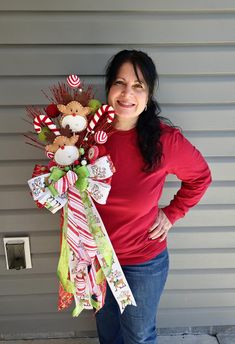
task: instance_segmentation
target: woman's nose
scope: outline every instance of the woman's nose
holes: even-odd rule
[[[126,95],[131,94],[133,90],[132,89],[131,85],[125,85],[122,91],[122,95]]]

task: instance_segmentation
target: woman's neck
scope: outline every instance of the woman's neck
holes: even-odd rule
[[[130,118],[126,119],[117,117],[117,119],[115,123],[114,124],[115,129],[125,131],[127,131],[136,127],[137,121],[137,119],[135,118]]]

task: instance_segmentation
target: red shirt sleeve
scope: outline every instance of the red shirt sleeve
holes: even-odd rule
[[[163,135],[163,154],[166,165],[167,171],[170,174],[175,174],[181,181],[181,186],[176,194],[170,204],[162,209],[172,224],[177,220],[183,217],[191,207],[195,206],[201,199],[211,182],[211,174],[207,163],[198,150],[183,136],[179,130],[174,129],[170,135]]]

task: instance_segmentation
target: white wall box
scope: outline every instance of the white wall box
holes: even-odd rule
[[[10,238],[3,238],[7,269],[13,269],[17,270],[24,269],[28,269],[32,268],[31,258],[30,251],[29,237],[12,237]]]

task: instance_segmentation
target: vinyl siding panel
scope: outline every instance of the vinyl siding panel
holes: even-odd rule
[[[29,177],[29,171],[32,171],[34,166],[35,162],[34,160],[25,160],[23,161],[2,161],[0,164],[1,167],[0,172],[0,185],[3,186],[18,185],[22,186]],[[227,181],[235,181],[235,159],[232,157],[215,158],[211,157],[212,158],[207,158],[212,172],[214,181],[226,182]],[[175,177],[170,175],[168,178],[169,181],[174,181]],[[46,160],[39,161],[43,164],[46,164]]]
[[[56,5],[52,2],[49,3],[45,0],[40,1],[40,3],[35,4],[28,0],[22,0],[19,6],[18,0],[11,0],[10,2],[1,4],[0,9],[3,11],[39,11],[46,12],[51,11],[55,12],[76,11],[94,11],[99,12],[110,11],[114,12],[118,11],[125,12],[146,12],[144,11],[159,12],[207,12],[211,13],[218,12],[234,12],[235,9],[233,0],[224,0],[222,5],[219,0],[214,0],[213,3],[209,0],[200,0],[195,3],[191,1],[184,0],[180,0],[176,2],[173,0],[163,1],[165,0],[148,0],[148,2],[144,3],[140,0],[135,0],[135,6],[133,9],[133,3],[130,1],[121,0],[116,3],[112,3],[108,0],[101,0],[98,4],[92,0],[87,0],[86,2],[73,0],[68,0],[65,5],[64,0],[57,0]]]
[[[227,105],[233,103],[235,83],[235,76],[224,77],[226,76],[196,76],[188,77],[162,76],[160,86],[158,92],[158,99],[163,105],[168,104],[178,105],[187,104],[193,105],[200,104],[208,105],[221,104]],[[49,90],[50,85],[63,81],[65,76],[56,78],[44,77],[38,76],[40,77],[19,77],[15,78],[11,77],[1,77],[2,82],[0,86],[0,105],[3,106],[10,105],[15,106],[24,105],[28,105],[31,99],[38,105],[44,105],[46,100],[41,90]],[[96,94],[102,99],[106,98],[103,88],[103,78],[99,76],[95,77],[84,76],[83,79],[86,82],[92,83],[97,91]],[[11,97],[13,93],[15,97]]]
[[[63,44],[59,46],[49,46],[41,44],[39,46],[35,45],[28,45],[23,47],[14,45],[0,47],[1,56],[5,61],[4,65],[0,66],[1,75],[4,76],[46,76],[61,75],[76,71],[83,74],[102,75],[107,59],[120,49],[114,45],[99,45],[93,46],[82,45],[76,46]],[[223,47],[223,49],[219,46],[204,46],[199,49],[195,45],[187,46],[150,46],[147,48],[149,53],[157,65],[161,67],[160,70],[161,75],[197,75],[234,75],[235,71],[234,61],[235,55],[235,47],[231,44]]]
[[[231,13],[221,14],[212,14],[204,13],[194,14],[188,13],[187,15],[179,13],[165,14],[146,12],[138,13],[134,12],[126,13],[127,12],[117,13],[112,12],[106,13],[100,13],[98,17],[96,12],[90,12],[78,13],[72,12],[56,13],[37,12],[23,13],[8,12],[0,14],[0,43],[3,44],[115,44],[156,44],[174,44],[178,43],[185,44],[210,44],[233,43],[235,39],[235,23],[234,18],[235,14]],[[223,30],[218,30],[218,21],[222,24]],[[33,30],[28,29],[33,25]],[[8,32],[7,37],[3,32]]]
[[[17,209],[35,209],[35,205],[31,198],[27,186],[9,186],[7,187],[2,187],[2,190],[0,192],[0,210]],[[200,203],[202,205],[215,205],[219,203],[225,205],[233,205],[235,202],[235,182],[226,182],[226,184],[222,183],[217,184],[217,186],[215,182],[208,191],[203,198]],[[168,204],[174,195],[177,191],[181,183],[175,182],[167,182],[165,186],[165,192],[162,197],[160,203],[163,206]]]
[[[171,119],[174,124],[182,128],[185,135],[205,156],[212,170],[213,184],[199,204],[175,224],[168,238],[171,263],[169,276],[159,310],[159,327],[182,327],[222,325],[233,325],[235,316],[235,266],[235,236],[234,232],[235,204],[235,93],[235,10],[234,1],[173,1],[153,0],[146,2],[136,0],[134,7],[132,1],[111,2],[107,0],[93,1],[62,0],[33,2],[28,0],[18,1],[14,0],[0,3],[0,144],[3,148],[0,155],[0,280],[0,334],[1,338],[54,336],[95,335],[95,324],[92,312],[85,312],[77,319],[72,319],[70,310],[61,313],[57,313],[57,293],[58,281],[56,275],[59,251],[59,214],[53,215],[46,211],[35,207],[28,190],[26,182],[30,177],[35,163],[46,163],[45,153],[25,144],[23,133],[33,129],[25,120],[25,106],[32,104],[42,106],[48,103],[41,90],[48,91],[51,85],[64,80],[68,74],[78,73],[84,81],[95,85],[97,98],[105,100],[103,75],[106,63],[113,54],[124,48],[142,49],[151,55],[156,64],[160,79],[160,85],[157,96],[162,108],[162,115]],[[29,234],[33,268],[29,270],[6,271],[2,237],[15,235],[24,236]],[[175,177],[169,175],[161,201],[162,205],[167,204],[177,190],[179,183]]]

